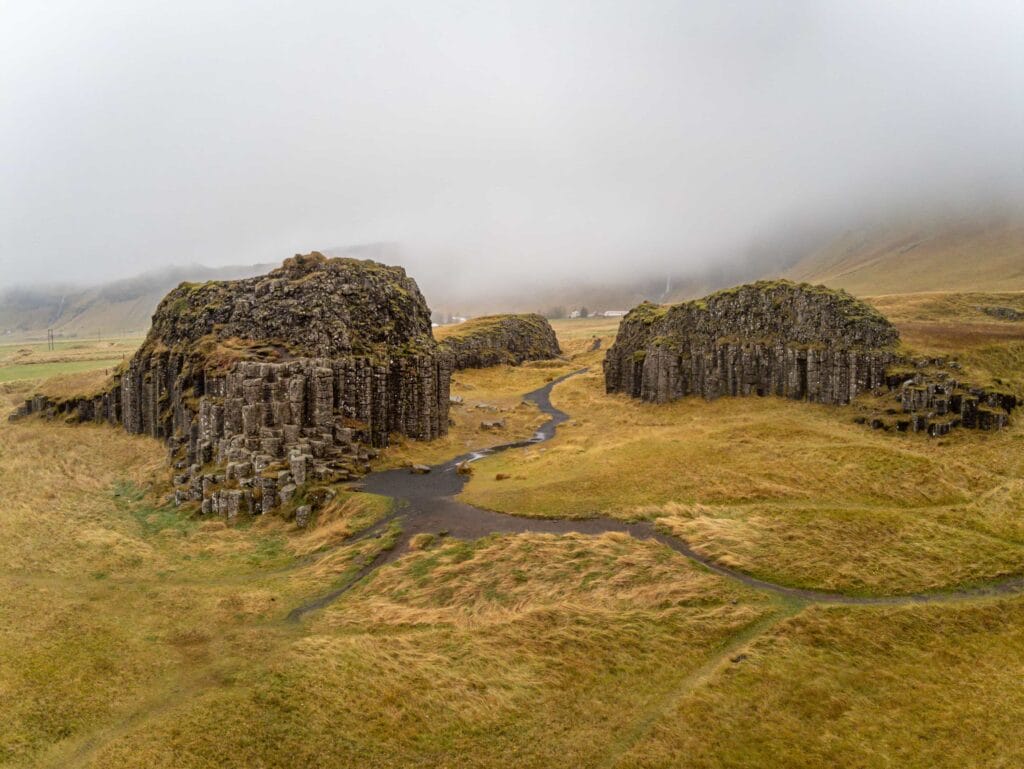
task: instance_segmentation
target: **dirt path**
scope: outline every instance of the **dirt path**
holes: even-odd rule
[[[631,727],[623,732],[612,742],[605,755],[605,760],[598,765],[603,769],[610,769],[615,766],[638,744],[649,735],[660,720],[671,715],[689,694],[715,675],[722,666],[735,663],[743,658],[741,651],[749,647],[752,642],[784,620],[797,614],[805,607],[801,602],[785,601],[776,609],[757,621],[725,639],[715,652],[698,667],[675,682],[666,694],[655,701],[635,718]]]
[[[849,605],[900,605],[957,601],[1024,592],[1024,576],[1011,578],[972,589],[891,596],[867,597],[792,587],[766,581],[728,567],[693,549],[685,541],[659,530],[652,522],[628,522],[605,517],[581,519],[550,519],[518,516],[481,509],[455,500],[468,478],[458,473],[455,467],[463,462],[471,462],[501,451],[533,445],[550,439],[569,415],[553,406],[549,397],[553,387],[568,378],[584,373],[586,368],[562,376],[522,397],[533,403],[550,418],[530,438],[462,455],[432,468],[430,473],[421,475],[410,473],[408,469],[397,469],[370,474],[363,479],[357,488],[399,500],[398,510],[350,542],[379,535],[394,521],[399,521],[403,530],[394,547],[381,553],[361,570],[345,585],[292,610],[287,619],[294,621],[331,603],[350,589],[369,573],[406,554],[411,537],[421,533],[444,534],[459,539],[475,539],[492,534],[537,533],[577,533],[595,535],[611,532],[624,533],[641,540],[654,540],[717,574],[756,589],[801,602]]]

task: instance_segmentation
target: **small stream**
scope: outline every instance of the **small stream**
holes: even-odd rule
[[[975,589],[886,597],[865,597],[798,588],[768,582],[722,565],[689,547],[683,540],[660,531],[650,521],[628,522],[611,518],[555,519],[520,516],[484,510],[455,500],[470,477],[457,473],[457,466],[507,450],[535,445],[551,439],[560,425],[569,419],[569,415],[553,406],[550,397],[553,387],[569,378],[587,372],[585,368],[558,378],[523,396],[524,400],[535,404],[549,418],[530,438],[468,453],[432,467],[428,474],[415,474],[404,468],[373,473],[364,477],[358,485],[360,490],[394,498],[397,503],[394,512],[349,542],[378,536],[396,519],[403,530],[394,547],[379,554],[344,585],[292,610],[286,618],[294,622],[334,601],[374,570],[401,557],[408,551],[411,538],[420,533],[440,534],[464,540],[473,540],[492,534],[541,533],[598,535],[609,532],[623,533],[640,540],[655,540],[715,573],[755,589],[806,602],[853,605],[897,605],[955,600],[1024,592],[1024,577],[1016,577]]]

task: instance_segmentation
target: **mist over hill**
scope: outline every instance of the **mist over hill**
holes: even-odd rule
[[[1024,291],[1024,219],[1018,216],[998,216],[985,218],[951,217],[941,221],[911,221],[884,227],[852,229],[837,236],[820,248],[812,250],[784,271],[786,277],[825,284],[861,295],[937,291]]]
[[[213,268],[197,265],[170,267],[94,286],[78,286],[63,284],[39,284],[32,286],[16,286],[0,291],[0,339],[38,336],[52,328],[58,337],[104,336],[145,332],[149,327],[152,314],[165,294],[183,281],[199,281],[248,277],[267,271],[277,265],[262,264],[258,265],[239,265]]]
[[[556,316],[582,307],[591,312],[627,310],[642,301],[671,302],[702,296],[712,291],[756,279],[780,276],[846,289],[859,296],[927,291],[1024,290],[1024,217],[990,214],[983,216],[937,217],[863,226],[841,230],[811,229],[764,241],[760,246],[718,263],[695,266],[682,259],[679,267],[626,269],[635,261],[623,254],[624,269],[612,274],[581,270],[574,279],[552,279],[544,272],[527,271],[513,284],[498,277],[485,284],[460,282],[461,260],[442,262],[393,241],[321,248],[326,255],[368,259],[403,266],[422,288],[436,319],[511,311],[535,311]],[[210,268],[199,265],[172,267],[90,287],[50,284],[9,288],[0,294],[0,338],[40,337],[50,327],[60,336],[74,337],[145,332],[159,300],[180,282],[248,277],[271,270],[277,263]]]

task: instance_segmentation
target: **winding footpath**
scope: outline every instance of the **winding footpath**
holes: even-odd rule
[[[344,585],[291,610],[286,619],[294,622],[334,601],[379,567],[396,560],[408,552],[410,540],[417,534],[430,533],[470,540],[493,534],[542,533],[598,535],[609,532],[625,533],[639,540],[654,540],[717,574],[752,588],[802,603],[842,605],[884,606],[948,602],[1024,592],[1024,577],[1015,577],[967,590],[870,597],[798,588],[765,581],[723,565],[691,548],[685,541],[659,530],[650,521],[630,522],[604,517],[580,519],[552,519],[518,516],[481,509],[455,500],[469,478],[457,472],[457,465],[511,449],[530,446],[552,439],[559,425],[569,419],[569,415],[553,406],[550,397],[553,387],[569,378],[587,372],[585,368],[558,378],[523,396],[524,400],[535,404],[549,419],[529,438],[462,455],[436,466],[427,474],[413,474],[406,468],[372,473],[361,480],[357,489],[393,498],[397,502],[395,511],[349,542],[380,536],[394,520],[401,523],[401,534],[393,547],[383,551],[361,569]]]

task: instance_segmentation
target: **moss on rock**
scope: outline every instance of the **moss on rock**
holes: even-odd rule
[[[439,333],[442,348],[453,356],[453,361],[455,369],[482,368],[501,364],[516,365],[531,360],[543,360],[553,358],[561,354],[555,333],[549,322],[539,314],[502,314],[476,318],[448,328]]]

